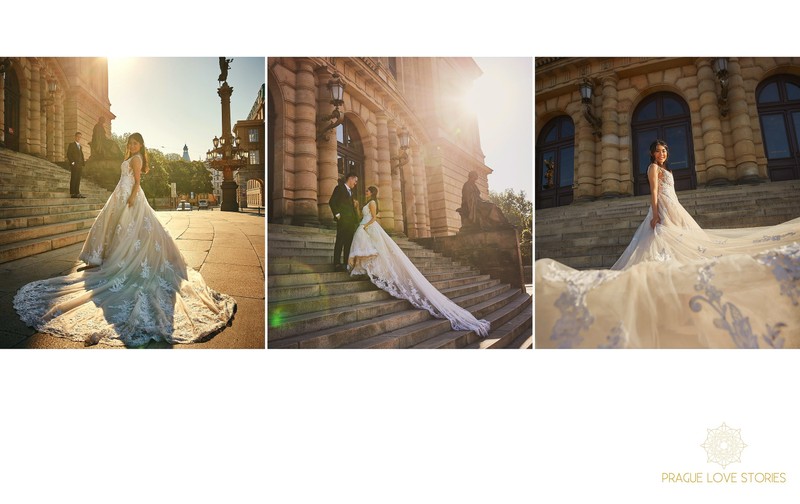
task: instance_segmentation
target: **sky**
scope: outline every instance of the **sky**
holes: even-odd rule
[[[483,71],[483,75],[476,79],[467,99],[473,104],[478,118],[481,144],[485,157],[485,164],[495,171],[489,176],[489,190],[501,192],[508,188],[525,191],[528,199],[532,199],[533,171],[532,143],[533,139],[533,79],[531,58],[494,58],[478,57],[473,59]]]
[[[182,155],[184,143],[188,146],[190,158],[194,160],[204,160],[206,151],[213,146],[213,137],[221,135],[221,102],[217,93],[219,70],[218,57],[144,58],[112,58],[108,59],[109,71],[109,97],[112,112],[117,116],[111,124],[113,134],[141,132],[147,147],[161,150],[164,154],[173,153]],[[231,128],[239,119],[246,119],[265,79],[265,59],[260,57],[242,58],[233,56],[227,80],[233,91],[231,98]]]

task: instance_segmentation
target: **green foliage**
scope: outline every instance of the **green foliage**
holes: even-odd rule
[[[489,192],[489,200],[498,206],[511,224],[519,230],[520,234],[520,245],[523,262],[528,265],[531,262],[532,252],[533,203],[527,196],[524,190],[520,190],[518,193],[511,189],[507,189],[500,193],[492,191]]]
[[[181,194],[198,193],[210,193],[213,189],[211,174],[207,171],[204,163],[197,161],[188,162],[181,160],[174,160],[172,161],[166,161],[166,168],[169,175],[169,181],[176,183],[177,192]]]

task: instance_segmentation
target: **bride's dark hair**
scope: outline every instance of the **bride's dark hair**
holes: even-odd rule
[[[127,148],[127,143],[132,139],[141,144],[141,148],[139,153],[142,157],[143,162],[142,169],[142,173],[144,174],[148,173],[150,168],[149,161],[146,150],[143,138],[140,133],[136,132],[129,135],[129,136],[126,142],[126,149],[125,158],[126,160],[132,157],[131,152]]]
[[[650,156],[650,163],[656,163],[655,157],[653,154],[658,146],[663,146],[667,152],[667,160],[669,155],[669,147],[665,141],[660,139],[656,139],[655,141],[651,143],[649,150]],[[665,161],[663,167],[668,170],[669,170],[668,162],[665,158]]]
[[[375,201],[376,205],[376,216],[379,210],[379,209],[377,197],[378,193],[378,188],[374,186],[369,186],[367,189],[369,190],[371,194],[368,202],[371,201]]]

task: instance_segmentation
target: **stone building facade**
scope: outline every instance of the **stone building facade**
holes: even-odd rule
[[[544,208],[603,198],[644,194],[649,192],[646,175],[649,160],[648,147],[654,138],[663,138],[670,146],[669,161],[679,190],[688,190],[707,185],[765,182],[800,178],[800,58],[784,57],[673,58],[635,57],[571,58],[535,58],[536,208]],[[591,97],[581,95],[581,83],[585,94],[591,88]]]
[[[64,161],[66,154],[66,144],[73,140],[75,132],[82,132],[86,158],[91,154],[90,140],[93,128],[100,116],[107,118],[109,123],[115,116],[110,111],[110,103],[108,97],[108,64],[106,58],[92,57],[0,57],[0,146],[56,162]]]
[[[461,189],[470,171],[477,171],[483,195],[487,193],[489,168],[485,165],[475,114],[464,109],[456,98],[482,73],[472,58],[311,57],[307,58],[268,58],[268,132],[269,152],[267,176],[268,217],[271,222],[300,225],[334,226],[328,202],[336,184],[347,173],[353,171],[359,174],[356,199],[363,203],[365,187],[378,187],[381,225],[389,232],[416,238],[456,234],[460,227]],[[340,110],[344,119],[332,131],[322,132],[325,124],[336,124],[331,116],[335,109],[328,83],[338,78],[345,86]],[[401,134],[408,131],[408,147],[401,150]]]
[[[265,152],[266,148],[265,133],[265,112],[264,108],[265,86],[261,85],[253,105],[246,119],[237,121],[233,128],[235,134],[240,140],[240,147],[248,152],[248,162],[245,167],[238,170],[235,175],[238,186],[240,207],[248,207],[247,188],[249,181],[254,180],[259,181],[262,185],[265,177]]]

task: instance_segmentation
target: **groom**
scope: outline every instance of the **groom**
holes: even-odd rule
[[[349,257],[350,249],[354,234],[358,226],[358,217],[355,209],[354,190],[359,178],[355,173],[351,172],[335,188],[329,202],[330,207],[337,225],[333,264],[336,271],[345,271],[346,267],[342,264],[342,251],[344,251],[344,257],[345,265]]]
[[[70,177],[70,190],[71,198],[86,198],[80,192],[81,173],[85,163],[84,155],[80,141],[82,136],[80,132],[75,132],[74,142],[69,143],[67,150],[67,158],[70,165],[71,176]]]

